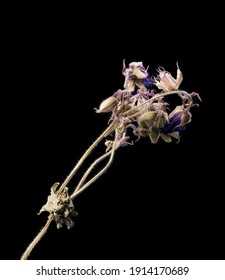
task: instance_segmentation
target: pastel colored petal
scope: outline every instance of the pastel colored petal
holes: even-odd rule
[[[145,71],[146,72],[142,72],[139,68],[135,68],[132,73],[132,75],[133,75],[138,79],[143,79],[147,77],[148,75],[149,74]]]

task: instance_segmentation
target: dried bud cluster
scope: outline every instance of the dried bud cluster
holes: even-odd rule
[[[124,89],[120,89],[110,97],[103,101],[97,111],[98,113],[111,112],[112,114],[110,120],[115,122],[115,129],[117,132],[117,146],[130,144],[128,141],[130,137],[128,128],[132,128],[133,134],[137,136],[139,140],[142,137],[149,136],[152,143],[157,143],[160,138],[169,144],[174,137],[179,143],[180,137],[186,126],[191,120],[191,116],[190,109],[194,106],[193,97],[196,96],[200,99],[197,93],[188,93],[185,91],[179,89],[183,76],[177,64],[177,74],[176,79],[168,72],[161,68],[158,69],[158,75],[155,77],[151,77],[146,69],[141,62],[134,62],[130,63],[127,69],[124,61],[122,73],[125,77],[124,85]],[[170,111],[170,104],[164,101],[164,97],[171,94],[177,94],[181,99],[181,105],[177,106],[173,111]],[[109,144],[112,146],[112,141],[107,143],[107,149],[110,149]]]
[[[64,188],[63,192],[61,193],[57,193],[57,188],[59,185],[59,183],[55,183],[52,187],[51,189],[51,193],[48,197],[47,202],[41,209],[39,213],[39,214],[45,211],[46,211],[53,215],[55,221],[57,225],[58,230],[59,229],[65,224],[69,230],[73,225],[75,224],[74,223],[71,219],[72,216],[76,216],[77,214],[78,213],[74,211],[74,207],[73,202],[70,197],[68,193],[68,188]]]

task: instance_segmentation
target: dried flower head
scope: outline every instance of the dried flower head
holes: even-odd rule
[[[142,62],[134,62],[130,63],[128,68],[126,68],[125,61],[123,63],[123,70],[122,72],[125,77],[124,88],[133,95],[136,94],[138,89],[146,90],[150,90],[152,86],[152,80],[149,76],[148,72],[147,71],[143,65]]]
[[[105,111],[112,112],[110,120],[116,122],[114,127],[118,136],[130,138],[130,130],[127,128],[132,128],[133,134],[139,138],[149,136],[151,141],[153,144],[157,143],[160,138],[167,143],[171,143],[173,138],[180,140],[180,134],[185,130],[185,126],[191,121],[191,115],[190,110],[195,104],[192,98],[195,96],[200,97],[195,93],[190,94],[182,90],[178,90],[183,78],[182,73],[177,64],[177,75],[176,79],[168,72],[161,68],[159,68],[157,77],[150,78],[150,76],[146,68],[144,67],[142,62],[134,62],[130,63],[127,69],[124,60],[122,72],[125,77],[124,86],[124,90],[118,90],[109,98],[102,103],[98,112]],[[168,95],[172,95],[173,94],[178,95],[181,99],[181,105],[177,106],[169,115],[170,105],[163,99]],[[162,91],[157,92],[152,89],[153,82],[157,89]],[[110,107],[110,110],[101,109],[103,106],[107,108]],[[130,143],[125,141],[124,145]],[[112,106],[107,104],[112,104]]]
[[[166,92],[169,91],[178,90],[179,87],[183,79],[183,77],[182,73],[179,68],[178,63],[177,65],[177,74],[176,79],[172,77],[172,75],[168,72],[163,69],[164,68],[159,68],[158,71],[159,74],[158,75],[155,79],[155,84],[159,90],[160,89],[161,89]]]

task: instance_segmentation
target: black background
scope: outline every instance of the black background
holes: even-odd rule
[[[75,220],[75,227],[68,231],[64,228],[59,230],[53,225],[31,254],[30,259],[224,259],[224,212],[220,166],[223,151],[220,145],[220,131],[217,127],[219,116],[218,106],[220,102],[217,67],[220,63],[220,45],[217,33],[217,19],[212,22],[211,18],[215,16],[213,8],[204,7],[204,13],[196,7],[185,4],[177,10],[175,6],[137,5],[124,9],[109,4],[92,7],[88,4],[86,8],[57,6],[20,8],[20,13],[15,6],[7,11],[8,16],[5,22],[4,83],[2,95],[2,150],[1,247],[1,259],[19,259],[28,244],[46,222],[47,213],[37,216],[41,206],[45,203],[53,182],[62,182],[87,148],[107,126],[108,114],[96,114],[94,108],[98,107],[101,101],[123,86],[122,60],[126,59],[127,64],[133,61],[142,61],[152,75],[156,75],[156,68],[161,65],[175,76],[177,60],[184,76],[182,88],[190,92],[197,91],[203,100],[199,108],[193,108],[193,122],[188,125],[183,140],[178,144],[166,144],[161,142],[156,145],[151,144],[148,138],[142,139],[133,146],[126,147],[118,151],[111,169],[74,201],[79,215]],[[81,176],[85,169],[103,148],[99,147],[77,175]],[[75,177],[70,186],[72,190],[77,181]]]

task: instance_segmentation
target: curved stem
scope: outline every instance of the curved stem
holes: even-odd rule
[[[53,216],[51,215],[50,215],[45,225],[37,235],[27,248],[25,252],[23,254],[21,258],[21,260],[26,260],[36,245],[41,239],[47,231],[50,225],[53,220]]]
[[[58,191],[58,193],[62,192],[65,187],[69,182],[75,174],[76,172],[82,164],[87,157],[92,151],[99,143],[112,129],[114,125],[114,122],[112,122],[107,128],[95,141],[88,149],[80,159],[78,162],[69,174],[61,185]]]
[[[90,180],[84,185],[83,186],[82,188],[76,191],[75,189],[74,193],[71,196],[72,201],[75,197],[86,189],[95,181],[108,169],[111,164],[112,163],[115,152],[116,140],[117,136],[116,135],[115,139],[112,149],[110,152],[111,154],[108,162],[105,167]],[[93,165],[95,163],[94,161]]]
[[[187,92],[183,91],[172,91],[168,92],[157,94],[152,97],[148,100],[140,104],[135,106],[124,113],[125,116],[134,110],[136,110],[136,108],[140,107],[150,102],[154,101],[154,100],[159,98],[162,97],[174,94],[187,94]]]
[[[129,116],[130,120],[131,119],[138,116],[139,115],[140,115],[148,109],[148,107],[145,108],[141,110],[142,111],[137,112],[132,115]],[[149,103],[149,105],[150,105],[150,104]]]

